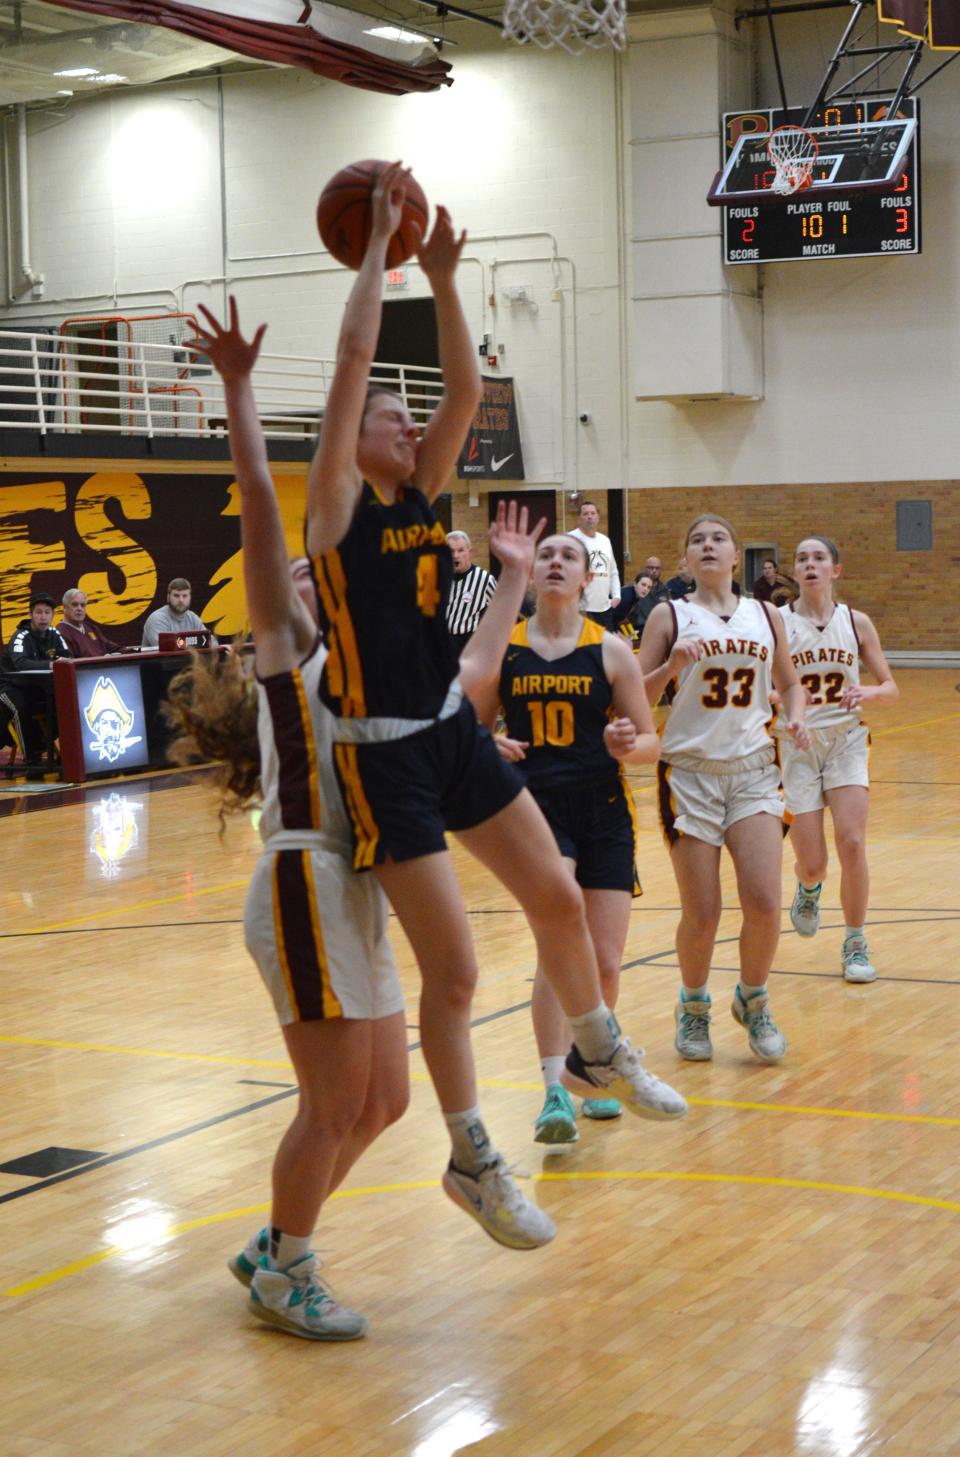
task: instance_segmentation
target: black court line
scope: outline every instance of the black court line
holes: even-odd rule
[[[933,787],[953,787],[960,788],[960,782],[946,781],[920,781],[898,780],[871,779],[871,785],[881,784],[888,785],[903,785]]]
[[[164,1146],[294,1096],[298,1090],[295,1088],[278,1093],[254,1103],[224,1113],[125,1150],[94,1160],[75,1169],[38,1181],[23,1188],[0,1194],[0,1204],[6,1203],[87,1173]]]
[[[283,1081],[277,1081],[254,1079],[238,1079],[238,1083],[248,1085],[281,1088],[287,1089],[294,1088],[298,1085]]]
[[[0,932],[0,940],[11,939],[37,939],[50,936],[101,934],[111,932],[138,931],[142,929],[183,929],[197,927],[243,924],[243,917],[233,917],[221,919],[197,921],[182,921],[155,923],[143,923],[122,926],[108,925],[44,931]]]
[[[199,1122],[119,1152],[107,1155],[60,1174],[36,1181],[24,1187],[0,1195],[0,1204],[4,1204],[68,1180],[167,1145],[295,1096],[299,1091],[296,1085],[264,1083],[265,1086],[281,1086],[285,1090],[258,1101]],[[485,1015],[471,1021],[471,1028],[486,1024],[530,1007],[528,1000]],[[408,1052],[420,1049],[420,1041],[408,1045]],[[237,1081],[253,1083],[258,1080],[243,1079]]]

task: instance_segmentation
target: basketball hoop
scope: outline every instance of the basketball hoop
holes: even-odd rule
[[[813,167],[818,155],[819,147],[815,137],[803,127],[792,125],[784,125],[771,132],[767,146],[768,154],[776,169],[771,186],[772,190],[780,195],[789,196],[810,185]]]
[[[545,49],[558,46],[572,54],[577,54],[586,48],[610,45],[622,51],[626,43],[626,0],[506,0],[502,20],[502,37],[523,44],[533,43]]]

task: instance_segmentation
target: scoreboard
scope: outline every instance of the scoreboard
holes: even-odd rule
[[[894,191],[852,194],[849,198],[818,199],[815,185],[759,205],[724,206],[724,261],[731,265],[828,257],[885,256],[921,252],[919,105],[917,98],[901,101],[897,114],[917,118],[917,127]],[[728,158],[742,134],[766,134],[780,125],[802,123],[805,115],[803,107],[723,114],[724,160]],[[825,105],[808,124],[817,130],[822,150],[831,127],[883,119],[888,103],[881,97]],[[771,162],[768,170],[758,169],[755,185],[758,190],[771,185],[775,170]]]

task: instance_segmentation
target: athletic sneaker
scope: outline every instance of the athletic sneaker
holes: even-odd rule
[[[265,1228],[252,1237],[242,1251],[228,1260],[228,1267],[238,1281],[249,1289],[256,1270],[259,1266],[261,1258],[267,1254],[269,1245],[269,1231]]]
[[[586,1118],[598,1121],[604,1121],[616,1119],[622,1116],[623,1110],[621,1103],[615,1098],[584,1098],[581,1107],[581,1111]]]
[[[844,941],[841,956],[841,962],[844,979],[851,983],[868,983],[874,981],[878,975],[876,969],[869,959],[869,949],[865,938],[861,936],[847,936]]]
[[[697,997],[678,1000],[674,1013],[676,1026],[675,1047],[678,1053],[687,1060],[700,1061],[712,1060],[713,1050],[710,1034],[710,1025],[712,1000],[708,992]]]
[[[554,1238],[556,1231],[551,1219],[519,1190],[503,1157],[498,1154],[494,1162],[475,1175],[457,1169],[451,1161],[442,1178],[443,1189],[450,1199],[469,1214],[498,1242],[512,1249],[532,1249],[544,1245]]]
[[[757,1058],[766,1063],[776,1063],[782,1059],[787,1049],[786,1041],[774,1022],[769,1010],[769,996],[766,991],[758,992],[745,1000],[738,984],[730,1010],[735,1020],[747,1029],[750,1049]]]
[[[552,1145],[572,1144],[579,1140],[579,1134],[576,1127],[576,1111],[570,1095],[561,1084],[551,1084],[547,1089],[543,1108],[535,1123],[535,1141],[541,1144]]]
[[[259,1320],[302,1338],[324,1341],[343,1341],[356,1339],[366,1335],[368,1323],[365,1317],[338,1304],[318,1276],[319,1263],[313,1254],[308,1254],[283,1271],[267,1269],[263,1260],[253,1274],[248,1308]]]
[[[683,1117],[687,1111],[687,1102],[678,1092],[646,1070],[642,1062],[642,1049],[633,1049],[628,1039],[623,1039],[616,1048],[610,1060],[605,1062],[587,1063],[574,1042],[567,1056],[562,1081],[569,1090],[589,1098],[597,1088],[617,1098],[633,1113],[643,1118],[668,1120]]]
[[[819,928],[820,912],[819,902],[822,889],[822,882],[813,888],[808,888],[798,881],[793,901],[790,908],[790,919],[798,934],[805,937],[813,937]]]

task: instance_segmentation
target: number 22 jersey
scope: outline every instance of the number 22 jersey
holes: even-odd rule
[[[693,768],[703,761],[726,762],[748,758],[764,748],[775,752],[768,728],[774,718],[770,698],[775,640],[773,624],[762,602],[741,598],[734,613],[726,620],[698,604],[684,600],[672,602],[677,640],[701,640],[703,647],[701,657],[680,672],[675,695],[661,738],[663,761]]]
[[[841,701],[848,688],[860,685],[859,661],[860,647],[851,608],[845,604],[836,603],[829,621],[822,628],[795,611],[792,604],[780,608],[793,663],[803,685],[810,694],[805,720],[809,729],[818,730],[852,726],[860,721],[860,709],[850,710],[841,707]]]

